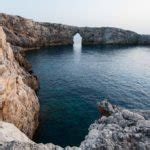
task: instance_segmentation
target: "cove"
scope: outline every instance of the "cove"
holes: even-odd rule
[[[34,139],[37,143],[53,143],[63,147],[68,145],[72,146],[74,145],[78,146],[88,132],[89,125],[95,121],[99,116],[96,106],[96,103],[104,99],[109,99],[112,103],[131,109],[146,109],[150,108],[150,47],[145,47],[135,46],[130,47],[116,46],[85,46],[81,47],[63,46],[43,48],[36,50],[26,52],[26,57],[32,64],[34,73],[38,76],[40,83],[40,89],[37,94],[39,98],[41,107],[40,121],[40,125]]]

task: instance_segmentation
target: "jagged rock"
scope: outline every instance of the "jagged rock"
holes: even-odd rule
[[[4,84],[2,83],[4,82],[0,82],[0,95],[3,95],[5,93],[6,89],[6,85]]]
[[[147,111],[143,110],[138,110],[134,109],[131,111],[139,114],[145,118],[146,120],[150,120],[150,110],[145,110]]]
[[[35,79],[21,67],[15,59],[14,56],[13,52],[9,43],[6,42],[6,37],[2,27],[0,27],[0,38],[1,44],[0,53],[1,65],[0,70],[1,74],[0,79],[0,120],[12,123],[23,132],[31,138],[32,138],[33,135],[38,125],[39,105],[38,99],[34,91],[27,84],[27,82],[30,83],[32,88],[34,89],[34,85],[36,89],[37,88],[36,83],[36,79]]]
[[[20,66],[21,66],[28,71],[30,71],[32,69],[32,65],[27,61],[21,52],[17,51],[18,52],[14,52],[15,59],[17,60]]]
[[[0,148],[8,150],[8,149],[11,150],[81,150],[81,148],[75,147],[69,147],[63,148],[59,146],[51,144],[52,143],[48,144],[43,145],[45,144],[36,144],[24,142],[19,142],[11,141],[13,142],[8,142],[1,144]]]
[[[25,150],[34,149],[39,150],[43,149],[48,150],[61,150],[64,148],[51,144],[37,144],[27,138],[25,134],[31,139],[38,125],[39,103],[34,91],[38,88],[39,84],[36,76],[30,74],[26,71],[31,71],[31,65],[26,61],[21,53],[22,50],[28,49],[39,48],[40,46],[59,45],[67,45],[73,43],[73,37],[77,32],[83,37],[83,44],[110,44],[133,45],[150,45],[150,35],[140,35],[134,32],[124,30],[115,28],[82,28],[58,24],[42,23],[37,22],[17,16],[13,16],[4,14],[0,14],[0,32],[0,120],[7,122],[13,123],[13,125],[2,122],[0,122],[0,149]],[[74,147],[66,147],[65,150],[105,150],[128,150],[132,149],[143,150],[150,150],[150,111],[130,110],[125,109],[112,105],[108,101],[104,101],[98,104],[99,111],[101,112],[102,117],[89,127],[89,133],[85,138],[85,140],[81,143],[80,148]],[[21,133],[18,129],[22,131]],[[4,35],[3,29],[5,33]]]
[[[2,49],[2,45],[0,48],[0,64],[2,64],[4,60],[3,52]]]
[[[4,64],[1,64],[0,67],[0,77],[6,70],[6,68]]]
[[[140,120],[144,120],[144,117],[136,113],[131,112],[128,110],[123,110],[122,113],[122,115],[125,119],[130,120],[134,120],[135,121]]]
[[[81,150],[80,148],[76,147],[69,147],[63,148],[59,146],[55,145],[51,143],[45,144],[37,144],[29,139],[28,137],[12,124],[0,121],[0,150],[18,150]]]
[[[118,107],[111,104],[107,101],[102,101],[102,102],[98,104],[101,104],[103,108],[109,108],[106,106],[111,106],[110,109],[106,109],[111,112],[113,107],[113,113],[109,113],[109,115],[105,116],[103,116],[98,120],[90,126],[88,135],[86,136],[84,141],[81,143],[80,147],[71,147],[67,146],[66,148],[63,148],[59,146],[51,144],[52,143],[44,144],[37,144],[30,140],[21,132],[13,125],[11,124],[0,122],[0,135],[2,135],[0,138],[0,149],[21,150],[19,149],[26,150],[80,150],[133,150],[131,149],[140,150],[149,150],[150,148],[150,120],[148,120],[143,116],[142,115],[123,108]],[[141,112],[140,109],[139,112]],[[143,109],[142,112],[144,112]],[[147,112],[146,109],[145,112]],[[141,113],[144,114],[146,113]],[[129,116],[134,116],[132,117]]]
[[[28,72],[30,73],[26,73],[26,74],[23,79],[24,83],[26,84],[34,90],[37,91],[39,88],[39,82],[37,76],[33,74],[32,69],[32,65],[25,59],[24,54],[25,53],[21,52],[17,51],[18,52],[14,52],[14,54],[15,58],[21,67],[22,67]],[[13,48],[15,48],[14,46]]]
[[[17,128],[12,124],[0,121],[0,144],[4,142],[11,142],[13,141],[24,142],[35,143],[33,142],[23,133]]]
[[[147,116],[146,118],[140,114],[131,111],[126,109],[111,105],[108,101],[103,101],[100,103],[102,108],[107,110],[107,116],[103,116],[93,124],[91,125],[89,129],[89,133],[81,144],[80,146],[82,150],[99,150],[103,149],[108,150],[129,150],[133,149],[140,150],[149,150],[150,148],[150,120],[146,120]],[[146,109],[145,112],[147,112]],[[113,114],[112,112],[113,109]]]
[[[113,113],[114,111],[114,110],[113,106],[109,103],[108,102],[106,99],[105,101],[103,101],[97,104],[98,105],[98,109],[103,116],[107,116]]]
[[[36,75],[27,75],[29,76],[25,76],[23,80],[25,84],[26,84],[34,90],[37,91],[39,88],[39,83],[38,79]]]
[[[131,45],[150,45],[150,36],[148,35],[141,35],[134,32],[116,28],[106,27],[97,28],[83,27],[82,28],[78,27],[63,25],[59,24],[45,23],[36,22],[32,20],[23,18],[22,17],[3,14],[1,12],[0,17],[0,24],[2,25],[7,36],[7,41],[13,45],[14,46],[21,47],[29,49],[36,48],[43,46],[56,45],[66,45],[73,44],[73,36],[77,33],[78,33],[82,36],[83,40],[83,44],[102,44],[106,45],[110,44]]]

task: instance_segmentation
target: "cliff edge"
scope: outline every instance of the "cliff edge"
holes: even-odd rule
[[[7,15],[2,13],[0,13],[0,25],[3,26],[4,30],[6,34],[7,40],[12,45],[26,49],[30,49],[37,48],[44,46],[59,45],[66,45],[73,44],[73,36],[77,33],[78,33],[82,36],[83,42],[82,40],[83,45],[91,44],[108,45],[112,44],[113,45],[150,45],[150,35],[143,35],[130,31],[117,28],[109,27],[101,27],[97,28],[85,27],[78,27],[59,24],[49,23],[36,22],[30,19],[28,19],[18,16]]]
[[[80,147],[69,147],[63,148],[59,146],[54,145],[50,143],[43,145],[45,144],[37,144],[30,140],[23,134],[12,125],[10,124],[5,125],[1,128],[1,121],[0,124],[0,134],[4,140],[2,140],[0,147],[0,148],[4,149],[17,150],[23,149],[21,150],[149,150],[150,148],[150,111],[148,110],[143,111],[139,110],[129,110],[113,105],[106,100],[103,101],[102,101],[98,104],[98,108],[101,114],[101,117],[90,126],[88,135],[86,136],[84,141],[82,141]],[[14,134],[10,134],[10,132],[12,133]],[[0,140],[1,142],[1,138],[0,136]]]
[[[99,44],[142,45],[150,45],[150,35],[141,35],[134,32],[115,28],[82,28],[64,25],[47,23],[34,22],[33,20],[27,19],[17,16],[13,16],[4,14],[0,14],[0,87],[0,149],[25,150],[31,149],[59,150],[63,150],[62,147],[51,144],[36,144],[31,139],[38,125],[39,108],[40,108],[37,96],[34,91],[38,89],[38,82],[36,76],[29,74],[31,67],[29,63],[25,60],[20,52],[21,50],[36,48],[43,46],[58,45],[65,45],[72,44],[74,34],[79,33],[83,39],[83,44]],[[150,110],[143,111],[139,110],[128,110],[111,104],[107,101],[103,101],[97,105],[102,116],[90,126],[88,135],[86,136],[84,141],[81,143],[80,147],[66,147],[65,150],[129,150],[133,149],[142,150],[150,150]]]
[[[6,36],[4,32],[2,27],[0,27],[0,120],[3,121],[7,122],[12,123],[19,129],[29,137],[32,138],[33,135],[38,125],[39,105],[38,99],[34,91],[30,86],[29,88],[29,80],[31,76],[31,75],[22,68],[15,59],[12,49],[10,44],[6,42]]]
[[[149,150],[150,148],[150,110],[144,110],[146,111],[140,110],[129,110],[113,105],[106,100],[104,100],[98,104],[98,108],[101,114],[101,118],[96,121],[95,122],[95,123],[90,126],[88,135],[86,136],[84,141],[81,144],[81,149],[86,150]]]

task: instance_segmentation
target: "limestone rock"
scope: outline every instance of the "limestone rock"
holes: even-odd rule
[[[78,33],[82,36],[83,40],[83,44],[96,44],[107,45],[111,44],[116,45],[150,45],[150,35],[141,35],[131,31],[116,28],[108,27],[95,28],[85,27],[81,27],[83,28],[77,27],[58,24],[48,23],[35,22],[35,21],[17,16],[8,15],[0,13],[0,24],[2,25],[7,36],[7,41],[12,44],[11,45],[24,48],[27,49],[37,48],[42,46],[59,45],[66,45],[73,44],[73,36],[77,33]]]
[[[139,109],[140,114],[139,115],[137,111],[132,112],[131,110],[124,109],[110,104],[109,102],[105,100],[100,103],[99,102],[99,107],[104,108],[102,109],[107,110],[107,116],[103,116],[93,124],[91,125],[89,129],[89,133],[85,138],[85,139],[81,144],[80,146],[82,150],[99,150],[103,149],[108,150],[129,150],[133,149],[142,150],[149,150],[150,148],[150,120],[146,120],[150,117],[144,117],[145,115],[142,116],[142,114],[147,114],[147,111],[142,110],[142,113]],[[113,109],[113,114],[112,112]]]
[[[69,147],[63,148],[59,146],[51,144],[52,143],[47,144],[43,145],[45,144],[34,144],[36,143],[32,144],[34,143],[20,142],[13,141],[11,142],[6,142],[2,144],[1,144],[0,148],[4,149],[8,150],[6,149],[13,150],[81,150],[81,148],[75,147]]]
[[[32,66],[25,58],[21,52],[17,51],[18,52],[14,52],[15,59],[18,61],[19,65],[28,71],[31,71],[32,67]],[[15,48],[14,46],[13,48]]]
[[[88,135],[86,136],[84,141],[81,143],[80,147],[70,147],[68,146],[65,148],[55,145],[51,143],[45,144],[37,144],[30,140],[12,124],[0,122],[0,149],[21,150],[19,149],[26,150],[80,150],[133,150],[131,149],[140,150],[149,150],[150,148],[150,120],[148,119],[146,114],[146,118],[140,114],[137,113],[137,112],[118,107],[111,104],[107,101],[105,100],[100,103],[99,104],[103,105],[100,107],[111,106],[108,112],[113,108],[113,113],[109,113],[109,115],[105,116],[103,116],[98,120],[90,126]],[[147,111],[142,110],[142,114],[145,114]],[[141,112],[140,109],[139,112]]]
[[[4,64],[1,64],[0,67],[0,76],[7,70]]]
[[[7,122],[12,123],[19,129],[29,137],[32,138],[33,135],[38,125],[39,105],[38,99],[34,91],[34,87],[37,88],[36,81],[37,79],[33,77],[21,67],[15,59],[13,52],[9,43],[6,42],[6,37],[2,27],[0,27],[0,38],[1,42],[0,55],[1,62],[0,67],[0,114],[0,120]],[[28,86],[31,85],[31,87]]]
[[[46,150],[64,150],[60,147],[52,144],[37,144],[27,138],[32,137],[38,125],[39,105],[38,99],[34,90],[37,90],[39,86],[37,77],[28,73],[28,71],[32,72],[31,65],[25,60],[21,50],[38,48],[42,46],[59,45],[67,45],[73,43],[73,37],[77,32],[83,37],[83,44],[97,44],[106,45],[110,44],[117,45],[150,45],[150,35],[141,35],[134,32],[116,28],[103,27],[101,28],[92,28],[84,27],[82,28],[58,24],[44,23],[37,22],[17,16],[13,16],[0,13],[0,36],[0,120],[6,122],[0,122],[0,149],[26,150],[32,149],[37,150],[45,149]],[[90,126],[88,135],[86,136],[84,141],[81,143],[80,148],[76,147],[66,147],[65,150],[113,150],[128,150],[132,149],[143,150],[150,150],[150,110],[129,110],[115,106],[106,101],[103,101],[98,104],[98,108],[102,116]]]
[[[106,100],[103,101],[99,103],[98,104],[98,109],[103,116],[106,116],[112,114],[114,111],[114,109],[112,105]]]
[[[132,112],[128,110],[123,110],[122,113],[123,117],[128,120],[134,120],[135,121],[140,120],[144,120],[144,117],[136,113]]]
[[[25,69],[26,73],[27,74],[23,75],[23,80],[25,84],[26,84],[34,90],[37,91],[39,88],[39,82],[37,76],[33,74],[32,69],[32,65],[26,60],[24,52],[20,52],[20,50],[18,51],[14,51],[14,56],[16,60],[23,69]],[[14,48],[17,48],[13,46],[11,46]]]
[[[26,142],[33,143],[28,137],[17,128],[12,124],[0,121],[0,143],[7,142],[5,141],[9,142],[14,141],[22,142]]]
[[[66,148],[63,148],[59,146],[55,145],[51,143],[45,144],[37,144],[29,139],[28,137],[12,124],[0,121],[0,150],[18,150],[81,150],[80,148],[76,147],[71,147],[67,146]]]

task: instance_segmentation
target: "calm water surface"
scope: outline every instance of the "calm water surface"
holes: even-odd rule
[[[63,146],[70,145],[79,145],[88,131],[88,126],[98,118],[99,114],[96,107],[97,102],[105,98],[109,99],[113,103],[128,108],[133,108],[150,109],[150,47],[123,47],[109,46],[105,47],[97,46],[76,47],[66,46],[61,46],[59,47],[43,48],[38,50],[27,52],[27,57],[33,66],[33,70],[40,80],[40,88],[38,95],[40,101],[41,107],[40,126],[35,137],[35,141],[46,143],[51,142],[55,144]]]

